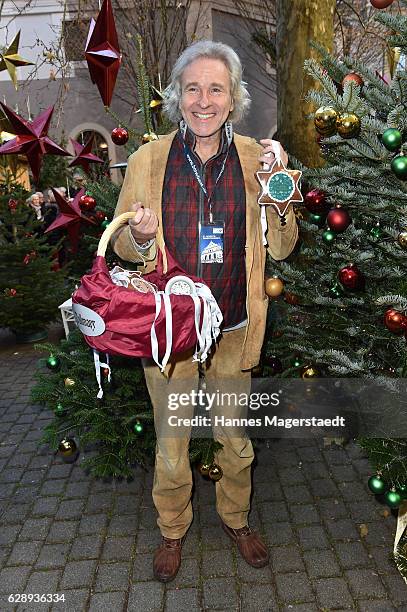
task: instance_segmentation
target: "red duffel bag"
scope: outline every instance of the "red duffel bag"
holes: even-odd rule
[[[110,370],[107,356],[105,364],[100,362],[99,351],[109,354],[136,357],[151,357],[163,371],[171,355],[196,347],[193,360],[204,361],[213,341],[219,334],[222,317],[220,310],[210,290],[201,279],[187,275],[166,249],[164,255],[159,249],[156,269],[148,274],[125,270],[117,266],[111,271],[106,267],[105,254],[110,238],[117,229],[137,213],[129,212],[117,217],[111,222],[102,235],[91,272],[82,277],[80,287],[72,294],[72,309],[76,324],[84,335],[86,341],[94,350],[96,374],[99,385],[99,398],[103,395],[100,379],[100,367],[106,367]]]

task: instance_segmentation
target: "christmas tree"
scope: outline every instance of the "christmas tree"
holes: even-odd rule
[[[15,177],[4,166],[3,177],[0,194],[0,326],[9,328],[16,333],[19,340],[26,341],[30,338],[38,340],[40,335],[44,335],[47,325],[59,316],[58,306],[66,296],[64,273],[59,267],[57,256],[58,245],[52,246],[48,244],[47,237],[43,235],[42,221],[38,221],[33,209],[25,203],[28,193],[21,185],[15,182]]]
[[[284,262],[273,262],[272,271],[284,282],[285,295],[273,303],[271,311],[274,315],[264,353],[264,374],[280,376],[355,378],[370,381],[388,395],[394,393],[395,405],[403,397],[400,384],[407,374],[407,150],[407,74],[405,64],[407,49],[407,17],[378,11],[377,19],[393,32],[388,45],[401,49],[401,60],[391,79],[387,79],[375,69],[345,56],[340,62],[320,48],[321,62],[307,61],[305,68],[320,84],[320,89],[309,92],[308,97],[315,105],[314,122],[324,164],[319,168],[307,168],[294,159],[292,164],[303,171],[304,206],[297,211],[302,237],[297,253]],[[407,440],[392,434],[388,437],[371,437],[368,432],[357,440],[368,454],[372,467],[372,476],[367,484],[391,508],[400,508],[407,496]],[[403,572],[407,572],[406,555],[399,549],[398,563]],[[407,9],[407,1],[400,2]]]

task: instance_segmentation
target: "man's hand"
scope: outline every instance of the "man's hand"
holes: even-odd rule
[[[267,163],[268,164],[272,164],[275,159],[275,155],[274,153],[272,144],[273,142],[277,144],[280,150],[280,155],[282,163],[287,167],[288,162],[288,156],[284,149],[278,141],[274,141],[270,139],[263,139],[259,141],[263,147],[263,153],[259,158],[259,162]]]
[[[128,221],[133,237],[138,244],[142,244],[156,237],[158,226],[158,219],[156,214],[152,209],[144,207],[141,202],[136,202],[130,206],[130,211],[136,211],[137,213],[134,218],[130,219]]]

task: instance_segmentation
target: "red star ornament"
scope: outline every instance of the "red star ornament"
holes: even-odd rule
[[[69,165],[69,167],[76,166],[81,166],[88,175],[90,172],[90,163],[96,163],[103,164],[104,162],[103,160],[91,152],[93,145],[94,139],[94,135],[92,135],[86,144],[83,146],[79,143],[71,138],[71,143],[74,149],[75,154],[75,158]]]
[[[94,221],[83,215],[80,209],[79,203],[80,197],[85,194],[85,189],[81,189],[76,195],[74,199],[70,202],[61,195],[56,189],[52,188],[60,213],[53,223],[46,229],[44,233],[52,231],[58,228],[66,227],[68,232],[70,242],[74,253],[76,252],[78,248],[80,225],[81,221],[83,221],[94,224]]]
[[[4,112],[11,125],[16,137],[8,141],[0,147],[0,153],[5,155],[21,153],[25,155],[31,168],[35,182],[37,183],[42,163],[43,156],[48,154],[66,156],[70,154],[63,149],[49,138],[47,134],[54,107],[52,106],[45,110],[32,121],[26,120],[7,107],[4,103],[0,102]]]
[[[29,61],[24,59],[18,54],[18,50],[20,39],[20,30],[16,35],[9,47],[0,54],[0,72],[7,70],[16,90],[17,90],[17,79],[16,68],[21,66],[34,65],[33,63]]]
[[[111,3],[110,0],[104,0],[103,4],[96,22],[92,18],[89,30],[88,37],[85,49],[85,55],[92,82],[96,83],[105,106],[109,106],[110,104],[119,68],[121,63],[121,56]]]
[[[272,164],[268,171],[264,170],[256,172],[256,176],[263,191],[257,200],[260,205],[272,205],[280,215],[284,215],[288,207],[291,202],[302,202],[303,198],[298,185],[302,172],[298,170],[288,170],[281,161],[276,159]],[[283,211],[280,207],[285,205]]]

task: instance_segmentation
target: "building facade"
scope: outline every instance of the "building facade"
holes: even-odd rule
[[[83,3],[78,13],[78,3],[60,2],[53,0],[33,0],[28,7],[22,0],[6,1],[1,10],[0,46],[5,49],[21,29],[19,54],[36,65],[18,68],[19,87],[16,91],[6,70],[0,73],[0,99],[26,118],[33,117],[49,106],[56,106],[49,135],[57,142],[64,138],[68,151],[73,152],[69,138],[84,142],[91,131],[96,134],[96,147],[98,155],[110,160],[110,165],[125,161],[126,155],[124,148],[113,145],[110,136],[111,131],[118,123],[105,109],[96,87],[91,81],[83,53],[91,16],[97,18],[99,4]],[[275,130],[276,105],[271,76],[265,69],[267,63],[254,51],[250,40],[251,32],[246,20],[241,17],[234,3],[227,0],[216,2],[191,0],[185,15],[185,29],[182,34],[187,45],[191,40],[210,39],[230,44],[241,57],[244,69],[244,79],[252,96],[252,104],[249,115],[236,129],[240,133],[259,138],[271,136]],[[129,125],[143,129],[137,109],[137,86],[133,75],[126,67],[126,60],[132,54],[121,46],[124,56],[110,110]],[[127,0],[127,4],[113,0],[113,8],[119,36],[124,42],[135,34],[128,16],[141,5],[139,0]],[[121,174],[117,170],[112,173],[113,180],[121,181]],[[258,18],[254,9],[253,24],[258,25]],[[177,3],[177,9],[182,8],[182,3]]]

